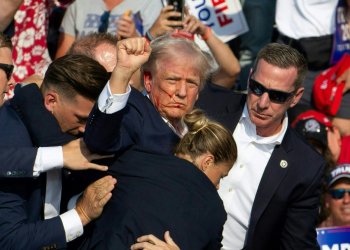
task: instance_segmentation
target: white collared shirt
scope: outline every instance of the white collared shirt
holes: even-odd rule
[[[282,124],[281,131],[277,134],[270,137],[261,137],[256,134],[256,126],[251,122],[246,104],[242,114],[233,135],[238,148],[238,159],[230,171],[228,176],[221,180],[220,185],[219,194],[224,204],[228,217],[224,227],[222,245],[224,250],[234,250],[243,248],[248,227],[252,208],[256,193],[265,168],[276,145],[281,144],[283,138],[288,126],[288,118],[286,114]]]
[[[61,173],[63,165],[63,154],[61,145],[56,147],[42,147],[38,148],[38,150],[33,168],[33,177],[38,177],[42,173],[46,172],[46,191],[45,196],[44,215],[44,219],[50,219],[59,215],[65,231],[66,242],[69,242],[82,235],[83,233],[83,226],[80,218],[77,212],[73,209],[65,213],[60,215],[60,207],[62,186],[62,182]]]

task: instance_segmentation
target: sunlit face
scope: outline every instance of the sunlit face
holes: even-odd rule
[[[80,133],[84,133],[87,120],[89,114],[92,108],[95,103],[77,94],[75,102],[66,101],[65,99],[60,98],[53,104],[52,111],[53,114],[57,120],[60,126],[62,131],[69,133],[73,135],[77,135]]]
[[[211,181],[215,186],[217,190],[219,189],[220,185],[220,180],[227,176],[233,164],[221,163],[219,164],[214,164],[206,169],[205,168],[204,172],[206,175]]]
[[[193,108],[194,104],[198,97],[200,81],[200,73],[197,68],[192,67],[192,61],[185,56],[180,60],[182,61],[176,60],[159,61],[158,64],[159,65],[158,69],[155,73],[145,72],[144,77],[144,84],[152,102],[161,115],[176,127],[180,122],[181,118]]]
[[[256,125],[256,131],[258,135],[266,137],[276,134],[281,130],[282,124],[282,119],[283,119],[287,109],[294,106],[300,99],[304,89],[300,87],[295,94],[289,97],[285,103],[275,103],[270,100],[267,92],[263,93],[260,97],[252,93],[248,85],[247,107],[251,121]],[[297,77],[297,72],[296,68],[283,69],[272,65],[261,59],[257,67],[256,72],[253,73],[252,78],[260,83],[267,88],[287,92],[291,92],[295,90],[294,83]]]
[[[8,80],[6,74],[4,70],[0,68],[0,108],[2,105],[6,94],[9,90],[10,85],[14,85],[14,80],[12,76],[10,80]],[[8,48],[0,48],[0,63],[13,65],[12,54],[11,50]]]
[[[346,192],[343,198],[337,199],[332,198],[332,196],[328,193],[327,192],[325,196],[326,202],[326,206],[330,209],[331,213],[331,217],[333,222],[333,226],[350,226],[350,197],[348,193]],[[337,189],[350,189],[350,179],[346,178],[342,178],[335,182],[330,189],[332,190]]]

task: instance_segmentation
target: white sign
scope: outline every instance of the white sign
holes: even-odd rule
[[[242,8],[239,0],[186,0],[186,3],[189,9],[190,14],[195,16],[205,24],[210,27],[219,39],[224,42],[227,42],[249,30],[246,20],[242,11]],[[196,36],[195,40],[202,48],[205,43]]]

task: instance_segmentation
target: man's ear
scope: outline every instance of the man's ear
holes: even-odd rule
[[[147,92],[149,93],[151,91],[152,81],[152,76],[150,71],[146,70],[145,70],[143,74],[143,78],[144,86]]]
[[[44,104],[47,110],[53,113],[56,105],[59,100],[58,99],[58,94],[54,92],[50,91],[44,95]]]
[[[303,94],[304,90],[304,88],[302,87],[300,88],[299,88],[295,94],[294,93],[292,104],[291,102],[290,108],[294,107],[299,101],[301,98]]]
[[[203,157],[201,162],[200,164],[200,168],[204,173],[210,169],[214,164],[214,157],[213,155],[208,153],[209,154],[207,154]]]

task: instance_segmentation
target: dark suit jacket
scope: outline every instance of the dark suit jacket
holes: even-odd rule
[[[147,97],[143,96],[140,92],[133,88],[132,89],[126,107],[119,111],[113,114],[105,114],[100,111],[96,102],[89,116],[84,135],[84,140],[91,151],[101,154],[109,154],[117,152],[121,152],[135,145],[156,150],[154,151],[171,153],[174,146],[178,143],[180,139],[168,126],[164,121],[156,109]]]
[[[44,174],[37,178],[32,178],[34,164],[33,155],[23,156],[23,159],[16,159],[21,166],[19,172],[27,172],[20,177],[29,177],[27,178],[8,178],[14,175],[8,175],[0,180],[0,249],[44,249],[47,247],[52,247],[52,249],[62,249],[66,247],[66,240],[63,226],[60,218],[58,217],[43,221],[43,213],[46,184],[46,175]],[[22,110],[31,107],[26,105],[21,106],[19,101],[17,106],[11,107],[10,102],[6,102],[0,109],[0,118],[2,122],[0,124],[0,147],[16,148],[20,151],[22,147],[30,148],[35,146],[29,133],[22,121],[26,119],[21,112]],[[29,91],[29,96],[35,100],[40,99],[43,107],[43,99],[41,93],[36,86],[34,93],[40,94],[35,96]],[[13,169],[13,165],[2,165],[1,170],[6,173]],[[33,90],[34,85],[23,88],[24,90]],[[20,93],[14,100],[14,104],[20,96]]]
[[[319,249],[316,237],[316,230],[319,198],[321,193],[321,188],[327,164],[322,156],[290,127],[288,127],[281,145],[276,146],[267,165],[258,188],[251,212],[251,216],[244,249],[250,249],[254,250],[261,249]],[[195,106],[201,108],[211,117],[222,123],[233,132],[241,116],[246,100],[246,96],[220,87],[213,84],[207,84],[205,88],[201,93]],[[286,160],[289,165],[285,168],[280,168],[280,160]]]
[[[226,218],[224,207],[215,187],[208,177],[191,163],[187,161],[165,153],[159,153],[137,147],[126,151],[109,169],[109,173],[118,180],[111,199],[106,205],[100,218],[96,220],[93,232],[80,249],[130,249],[131,245],[135,243],[137,238],[143,235],[152,234],[163,240],[165,231],[169,230],[173,239],[177,243],[181,250],[220,249],[222,236],[222,228]]]

